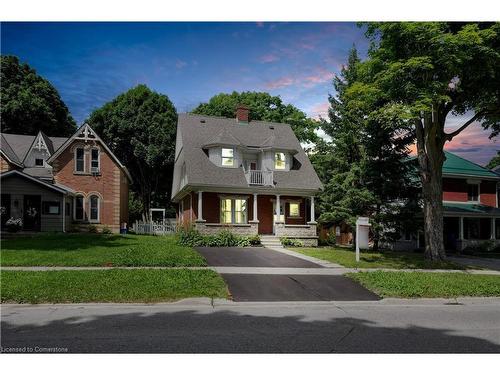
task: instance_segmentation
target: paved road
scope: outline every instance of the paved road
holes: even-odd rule
[[[450,256],[448,259],[456,263],[465,265],[466,266],[474,266],[494,270],[500,271],[500,259],[492,258],[473,257],[457,256]]]
[[[439,302],[411,301],[344,302],[282,303],[217,303],[197,303],[145,305],[84,305],[2,306],[1,342],[4,351],[16,347],[66,348],[70,352],[117,352],[224,353],[273,352],[298,353],[373,352],[379,353],[424,352],[467,353],[500,352],[500,299],[492,299],[480,304],[464,300],[459,305]]]

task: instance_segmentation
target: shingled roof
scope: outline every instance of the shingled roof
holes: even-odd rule
[[[445,160],[442,171],[443,175],[464,176],[472,177],[493,178],[499,178],[499,175],[488,169],[456,155],[450,152],[445,151],[446,160]]]
[[[323,187],[312,165],[297,139],[290,125],[286,124],[261,121],[251,121],[244,124],[238,123],[235,119],[191,114],[179,114],[177,129],[182,147],[182,161],[186,166],[186,174],[188,185],[207,186],[207,185],[240,188],[248,188],[248,184],[241,168],[223,168],[211,163],[203,149],[214,143],[239,142],[240,147],[252,149],[269,149],[289,151],[296,160],[298,168],[287,171],[274,171],[275,189],[279,189],[303,191],[317,191]],[[179,192],[179,176],[174,176],[172,198]],[[181,167],[180,162],[176,161],[177,168]],[[177,155],[181,154],[181,150],[177,150]]]

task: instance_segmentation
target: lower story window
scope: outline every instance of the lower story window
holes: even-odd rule
[[[90,221],[95,221],[93,222],[99,221],[99,197],[95,195],[92,195],[89,200],[90,210]]]
[[[84,220],[84,197],[82,196],[77,196],[75,199],[75,220]]]
[[[221,223],[230,224],[243,224],[247,222],[247,201],[244,199],[227,198],[223,198],[221,201]]]
[[[42,214],[47,215],[59,215],[60,213],[60,203],[58,202],[50,202],[44,201],[42,204]]]

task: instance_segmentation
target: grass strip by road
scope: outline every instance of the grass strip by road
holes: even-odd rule
[[[98,271],[43,271],[39,272],[23,271],[2,271],[0,276],[1,284],[1,303],[72,303],[95,302],[143,302],[147,303],[171,301],[191,297],[202,297],[227,298],[227,289],[223,280],[216,272],[209,270],[187,270],[183,269],[155,270],[134,270],[113,269]]]
[[[207,266],[204,258],[191,248],[177,244],[174,236],[107,235],[99,234],[41,234],[36,236],[7,239],[1,241],[1,265],[6,266],[168,266],[172,267],[183,266]]]
[[[431,262],[425,259],[423,253],[397,252],[388,251],[386,252],[381,252],[361,251],[360,256],[360,262],[356,262],[354,250],[334,247],[325,247],[323,248],[293,248],[292,250],[303,254],[334,263],[350,268],[382,268],[405,269],[462,269],[473,268],[447,261],[443,262]]]
[[[443,298],[464,297],[468,296],[473,297],[496,297],[500,296],[500,276],[490,275],[483,275],[460,273],[436,273],[420,272],[416,271],[412,272],[392,272],[377,271],[369,272],[350,273],[346,275],[382,297],[419,298]]]

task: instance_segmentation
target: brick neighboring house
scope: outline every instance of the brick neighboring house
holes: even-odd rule
[[[214,233],[226,228],[238,234],[251,235],[256,234],[282,236],[301,239],[308,244],[317,245],[317,236],[314,205],[314,197],[323,186],[290,126],[286,124],[250,120],[251,115],[246,107],[240,106],[235,119],[181,113],[178,120],[172,198],[178,205],[177,220],[184,225],[192,225],[202,233]]]
[[[2,225],[10,217],[23,219],[23,231],[66,231],[72,229],[85,231],[90,223],[101,228],[105,226],[118,233],[121,224],[128,221],[128,191],[131,178],[127,170],[89,125],[83,124],[71,138],[49,137],[42,132],[34,136],[1,133],[0,166]]]
[[[500,175],[490,170],[458,156],[450,152],[445,151],[446,159],[443,166],[443,197],[444,235],[445,249],[449,251],[460,251],[469,245],[489,241],[500,242],[500,214],[498,194],[498,185],[500,181]],[[422,232],[416,233],[404,233],[401,239],[392,245],[393,249],[406,250],[411,250],[424,247],[424,237]]]

